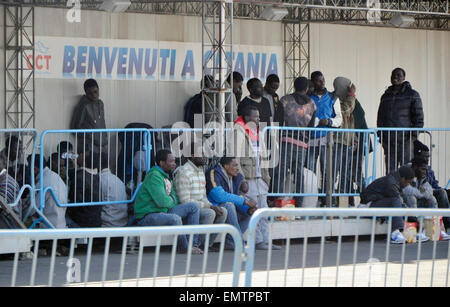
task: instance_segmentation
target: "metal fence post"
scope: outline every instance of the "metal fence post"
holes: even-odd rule
[[[332,133],[327,133],[326,140],[327,138],[327,142],[326,149],[327,147],[326,156],[326,170],[325,172],[326,176],[325,180],[326,194],[326,206],[331,208],[332,206],[333,181],[333,140]]]

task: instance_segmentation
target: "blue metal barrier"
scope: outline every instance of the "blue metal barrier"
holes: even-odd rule
[[[272,185],[269,192],[269,196],[288,196],[292,197],[307,196],[325,196],[326,181],[324,169],[328,168],[327,161],[327,153],[332,157],[332,196],[358,196],[362,188],[375,179],[376,162],[375,153],[370,163],[370,149],[371,135],[376,143],[376,134],[373,130],[321,128],[287,127],[270,126],[263,129],[261,138],[267,141],[271,160],[275,155],[278,159],[271,171]],[[313,192],[305,192],[305,186],[308,176],[303,172],[309,172],[310,177],[314,176],[313,184],[316,180],[321,191]],[[286,192],[284,188],[285,183],[289,180],[288,173],[294,177],[293,191]],[[317,159],[320,163],[322,178],[319,183],[316,167]],[[314,135],[322,133],[322,138],[314,138]],[[338,176],[340,178],[337,189],[335,187]],[[372,164],[372,171],[370,176],[369,164]],[[358,186],[357,190],[353,187],[354,183]],[[331,139],[330,146],[326,146]],[[275,138],[276,142],[272,143]]]
[[[20,187],[20,190],[14,192],[14,201],[6,204],[12,207],[16,207],[22,203],[21,200],[25,192],[28,191],[30,196],[30,201],[29,208],[25,211],[21,212],[22,220],[24,223],[32,210],[36,208],[35,196],[33,192],[35,189],[35,182],[34,169],[30,167],[27,170],[27,158],[26,154],[29,154],[31,158],[31,163],[34,163],[35,154],[37,147],[37,138],[38,134],[35,129],[0,129],[0,146],[6,145],[5,146],[0,153],[0,159],[4,161],[4,166],[11,179]],[[42,214],[41,216],[44,222],[48,222]],[[16,144],[13,144],[13,139],[17,140]],[[22,207],[18,210],[22,211]],[[2,194],[7,192],[2,191]]]
[[[39,195],[39,209],[42,213],[45,208],[45,195],[49,192],[57,206],[63,208],[86,206],[128,204],[134,201],[143,181],[143,173],[147,173],[150,168],[150,153],[151,149],[150,134],[147,129],[98,129],[96,130],[48,130],[43,132],[40,137],[39,184],[37,191]],[[112,165],[116,173],[110,172],[108,173],[122,182],[124,191],[128,188],[131,197],[109,201],[102,200],[101,173],[105,168],[109,170]],[[63,182],[68,188],[72,184],[72,190],[70,195],[68,189],[66,195],[67,201],[61,201],[56,195],[51,182],[50,186],[44,186],[44,172],[46,168],[44,161],[45,156],[50,156],[48,167],[55,173],[64,178]],[[93,179],[90,179],[90,187],[85,187],[86,173],[99,175],[99,187],[94,187]],[[83,182],[82,199],[77,198],[76,186],[78,181]],[[57,139],[57,151],[52,154],[55,143]],[[86,152],[91,153],[86,160]],[[96,173],[91,170],[97,169]],[[91,194],[86,197],[85,193]],[[136,155],[142,153],[141,157]],[[53,162],[57,162],[56,167]]]

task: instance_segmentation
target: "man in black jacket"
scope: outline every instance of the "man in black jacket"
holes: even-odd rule
[[[99,86],[95,79],[89,79],[85,81],[84,86],[85,93],[76,107],[73,114],[70,126],[70,129],[106,129],[104,107],[104,103],[99,97]],[[108,140],[107,133],[96,132],[96,133],[76,133],[77,141],[75,150],[80,147],[87,151],[92,151],[95,153],[107,152],[108,148]]]
[[[261,131],[265,126],[270,126],[272,115],[270,103],[263,95],[263,86],[261,81],[257,78],[251,78],[247,83],[247,88],[250,94],[250,95],[246,97],[239,103],[238,108],[238,116],[243,116],[244,110],[249,106],[253,106],[257,108],[259,112],[260,123],[264,123],[261,127],[260,125]]]
[[[91,205],[100,201],[100,187],[98,170],[94,168],[94,164],[93,157],[91,152],[84,153],[81,148],[78,151],[79,156],[77,162],[78,166],[76,172],[73,173],[74,178],[70,178],[70,190],[69,195],[70,203],[87,204],[74,207],[70,207],[67,211],[68,218],[68,226],[72,228],[77,226],[82,227],[101,227],[102,223],[101,219],[102,205]],[[76,223],[74,225],[71,220]]]
[[[380,106],[378,110],[377,127],[419,128],[423,128],[424,124],[424,117],[422,103],[419,93],[413,90],[409,82],[405,81],[406,72],[401,68],[397,68],[392,71],[391,80],[392,85],[388,88],[381,98]],[[399,165],[403,165],[411,159],[412,144],[417,137],[417,132],[408,133],[403,131],[391,132],[386,131],[378,134],[383,147],[384,148],[387,174],[396,170]]]
[[[409,166],[403,166],[396,172],[390,173],[389,175],[379,178],[370,184],[361,194],[361,204],[364,204],[372,208],[402,208],[403,201],[401,197],[401,193],[404,188],[410,185],[415,176],[414,172]],[[391,243],[403,243],[404,239],[400,232],[403,227],[403,218],[395,215],[392,219],[392,226]]]

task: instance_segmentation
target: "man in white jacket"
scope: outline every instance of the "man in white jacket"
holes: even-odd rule
[[[114,174],[110,170],[108,166],[108,155],[104,153],[100,156],[101,158],[96,167],[100,170],[99,175],[99,179],[101,191],[101,201],[106,202],[116,202],[118,203],[107,205],[103,205],[101,215],[102,227],[125,227],[128,223],[128,204],[126,203],[127,199],[126,188],[125,184]]]
[[[34,170],[35,178],[35,184],[40,190],[35,197],[39,208],[40,197],[42,192],[49,188],[46,192],[44,198],[44,207],[41,209],[44,215],[55,228],[67,228],[65,216],[67,208],[59,206],[58,204],[68,204],[68,193],[67,186],[59,175],[51,170],[47,167],[44,168],[41,176],[39,167],[40,155],[36,153],[35,158]],[[62,162],[60,166],[61,173],[65,173],[65,166]],[[51,192],[51,190],[55,196],[54,198]],[[42,176],[42,185],[40,181]]]

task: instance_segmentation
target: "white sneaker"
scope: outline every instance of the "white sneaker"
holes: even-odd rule
[[[450,235],[448,234],[443,230],[441,232],[441,240],[444,241],[450,240]]]
[[[425,231],[424,230],[421,234],[417,234],[417,241],[419,242],[423,242],[421,243],[429,241],[430,239],[429,237],[425,235]]]
[[[391,235],[391,243],[394,244],[402,244],[406,242],[406,240],[402,234],[399,230],[395,230]]]

